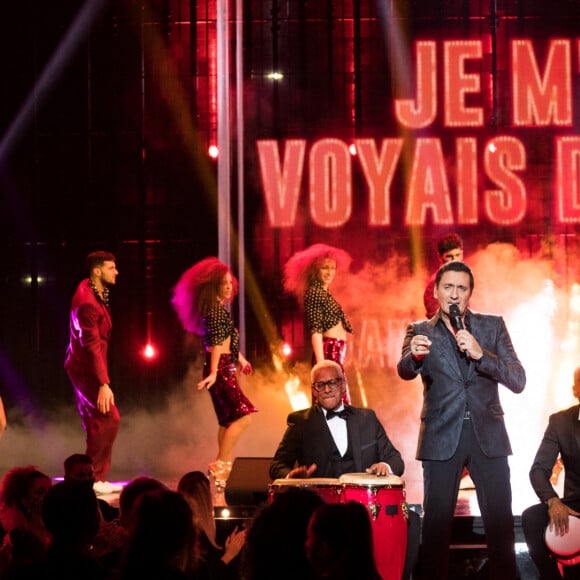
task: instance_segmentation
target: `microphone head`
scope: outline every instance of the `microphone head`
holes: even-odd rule
[[[463,323],[461,319],[461,315],[457,304],[451,304],[449,308],[449,313],[452,324],[456,331],[463,329]]]
[[[455,317],[460,317],[460,313],[459,308],[457,304],[451,304],[449,308],[449,312],[450,316]]]

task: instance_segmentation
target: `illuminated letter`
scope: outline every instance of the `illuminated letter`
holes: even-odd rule
[[[300,184],[302,176],[306,144],[306,140],[286,140],[283,167],[281,171],[278,142],[274,140],[258,140],[257,144],[261,176],[265,199],[271,227],[293,227],[295,220],[300,191]]]
[[[556,139],[557,159],[556,176],[556,215],[561,223],[580,223],[580,136],[571,136],[569,137],[560,137]]]
[[[406,216],[405,221],[408,226],[425,224],[427,209],[431,209],[433,213],[433,224],[451,224],[453,221],[450,198],[449,188],[445,171],[445,162],[441,148],[440,140],[433,138],[421,138],[416,141],[415,154],[411,175],[408,195]]]
[[[475,126],[479,127],[483,125],[483,111],[481,107],[465,107],[465,93],[480,93],[480,74],[466,74],[465,69],[465,59],[482,59],[482,46],[481,41],[465,41],[448,41],[444,42],[445,80],[445,125],[449,127],[468,126]]]
[[[525,216],[527,200],[525,187],[523,183],[512,171],[517,170],[524,170],[526,166],[526,153],[523,144],[515,137],[501,136],[490,140],[484,154],[484,161],[486,174],[500,189],[485,191],[485,211],[490,221],[498,225],[507,226],[519,223]]]
[[[336,139],[323,139],[316,142],[312,147],[310,154],[309,168],[310,174],[310,210],[313,221],[320,226],[330,228],[342,226],[350,218],[352,207],[351,158],[347,145],[343,141]]]
[[[360,161],[369,187],[369,225],[390,225],[390,188],[403,144],[403,139],[383,139],[381,149],[380,157],[378,156],[374,139],[356,139],[355,143]]]
[[[457,176],[457,220],[459,224],[478,224],[477,190],[477,142],[475,138],[459,138],[456,140]]]
[[[550,41],[544,76],[542,78],[536,61],[531,40],[512,40],[512,96],[513,124],[517,126],[572,126],[571,52],[571,44],[569,40],[563,39],[556,39]]]
[[[369,320],[365,318],[362,323],[359,341],[359,368],[366,368],[372,366],[377,366],[384,369],[385,364],[384,353],[385,349],[380,336],[380,331],[378,321],[373,318]]]
[[[401,125],[410,128],[421,128],[426,127],[434,121],[437,111],[436,54],[436,43],[432,41],[419,41],[415,42],[416,50],[416,61],[417,97],[416,102],[409,99],[396,99],[394,104],[396,118]],[[402,70],[400,74],[407,74]]]

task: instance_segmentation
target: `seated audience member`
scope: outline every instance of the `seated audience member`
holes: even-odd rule
[[[117,526],[115,548],[109,551],[102,549],[101,560],[108,568],[118,570],[127,542],[128,535],[132,522],[135,506],[142,495],[149,492],[156,491],[164,491],[168,490],[167,486],[158,479],[147,476],[138,476],[125,485],[122,490],[119,497],[119,518],[109,524]],[[98,550],[99,545],[95,546]]]
[[[181,494],[168,490],[159,490],[143,493],[135,504],[131,518],[126,550],[120,569],[120,580],[141,580],[145,578],[169,580],[181,580],[194,579],[199,569],[199,560],[196,550],[196,530],[193,524],[192,514],[188,504]]]
[[[373,534],[369,514],[365,506],[353,501],[343,504],[327,504],[320,507],[312,514],[307,530],[306,553],[312,568],[314,579],[337,580],[381,580],[375,564],[373,549]]]
[[[557,563],[546,543],[544,535],[547,526],[561,536],[568,532],[570,517],[580,516],[580,449],[578,441],[580,430],[580,405],[577,404],[569,408],[550,415],[547,427],[530,470],[530,481],[541,502],[524,510],[521,517],[522,525],[530,555],[540,574],[541,580],[561,580]],[[559,498],[551,482],[552,471],[559,455],[564,468],[564,482],[563,497]],[[572,390],[575,397],[580,400],[580,366],[574,370],[574,382]],[[565,578],[580,578],[580,564],[573,566],[565,566]],[[580,538],[577,546],[580,551]]]
[[[10,578],[10,580],[32,580],[43,579],[76,580],[106,580],[109,572],[95,559],[93,545],[101,519],[96,496],[92,488],[77,481],[63,481],[55,485],[47,492],[42,505],[42,514],[43,520],[52,537],[45,557],[39,562],[33,564]]]
[[[343,370],[339,364],[330,360],[322,360],[311,369],[312,395],[317,402],[309,408],[291,413],[287,419],[288,427],[275,453],[270,469],[271,479],[290,478],[337,478],[344,474],[365,472],[379,476],[395,475],[400,476],[404,470],[404,463],[399,452],[392,443],[374,411],[367,408],[357,408],[343,403],[345,385]],[[404,575],[405,579],[410,575],[418,559],[420,530],[420,517],[414,512],[409,510],[407,555]]]
[[[32,465],[22,467],[14,467],[4,474],[0,487],[0,522],[6,534],[2,548],[3,557],[2,561],[12,570],[29,564],[43,557],[50,540],[50,535],[43,522],[41,512],[42,501],[45,495],[52,485],[51,478]]]
[[[92,487],[95,483],[94,474],[94,468],[92,460],[89,456],[85,454],[75,453],[66,458],[64,462],[64,480],[84,481],[89,483]],[[105,521],[109,522],[115,519],[118,515],[117,510],[103,499],[99,498],[98,501],[102,515]]]
[[[241,553],[240,576],[241,580],[270,580],[274,577],[278,580],[287,580],[306,579],[310,577],[310,566],[305,552],[306,530],[311,516],[317,508],[324,504],[324,500],[316,493],[310,489],[295,487],[277,495],[271,503],[261,507],[251,524],[247,533],[246,543]]]
[[[246,534],[245,530],[238,531],[237,527],[226,539],[224,549],[216,543],[216,529],[210,484],[208,478],[200,471],[193,471],[186,474],[179,480],[177,490],[187,501],[192,511],[194,525],[198,528],[200,556],[211,580],[232,579],[237,578],[237,557],[244,544]]]

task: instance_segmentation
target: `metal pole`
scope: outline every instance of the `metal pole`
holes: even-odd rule
[[[245,271],[245,213],[244,198],[245,194],[244,181],[244,129],[243,78],[243,0],[236,0],[236,106],[237,138],[237,153],[238,223],[237,229],[238,241],[238,261],[239,295],[238,301],[239,315],[240,348],[242,352],[246,354],[246,326]]]
[[[228,0],[218,0],[217,9],[217,74],[218,114],[217,140],[219,153],[218,160],[218,169],[217,192],[218,202],[217,206],[218,238],[218,258],[227,264],[231,266],[231,238],[230,233],[231,219],[230,196],[230,162],[231,158],[230,143],[230,128],[229,124],[230,112],[229,86],[229,19]]]

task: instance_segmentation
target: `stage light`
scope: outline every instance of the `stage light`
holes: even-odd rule
[[[229,509],[227,508],[221,508],[220,510],[219,508],[219,513],[217,515],[222,518],[229,518],[231,515],[231,513]]]
[[[219,150],[217,146],[215,145],[210,145],[208,151],[209,156],[214,159],[217,159],[219,155]]]
[[[274,81],[282,80],[284,77],[282,73],[273,71],[275,72],[273,72],[267,74],[267,78],[271,80],[276,80]]]
[[[288,358],[292,355],[293,350],[290,344],[288,343],[284,343],[281,348],[283,356],[285,357]]]
[[[488,150],[492,153],[495,153],[497,149],[496,145],[494,142],[490,142],[488,146]]]
[[[156,357],[157,356],[157,352],[154,346],[150,343],[148,343],[143,350],[143,357],[146,359],[150,360]]]
[[[30,275],[28,275],[21,278],[22,283],[26,286],[31,286],[34,282],[39,286],[43,285],[46,283],[46,279],[42,276],[36,276],[35,280],[31,275]]]
[[[352,156],[356,156],[357,155],[357,151],[356,146],[355,144],[350,144],[348,148],[350,153]]]

